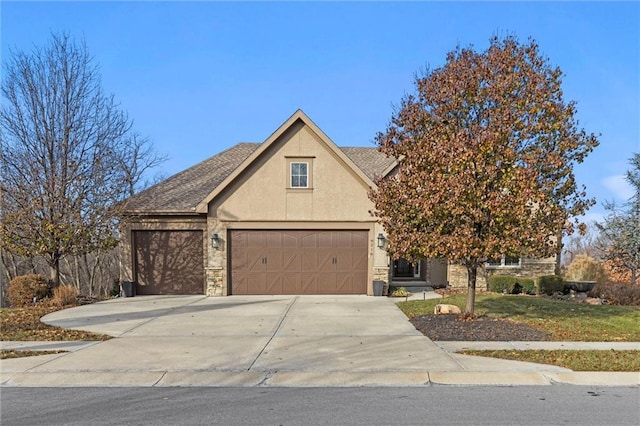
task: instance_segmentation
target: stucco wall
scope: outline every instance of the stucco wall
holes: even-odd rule
[[[221,221],[336,221],[369,222],[375,219],[368,213],[374,206],[367,196],[369,187],[351,171],[329,147],[307,126],[297,123],[267,150],[262,158],[249,168],[237,181],[210,203],[209,216],[214,217]],[[290,188],[289,175],[289,161],[309,161],[311,168],[312,179],[310,188]]]

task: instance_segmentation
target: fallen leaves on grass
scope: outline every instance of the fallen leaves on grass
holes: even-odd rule
[[[34,356],[64,353],[69,352],[62,350],[44,350],[40,351],[24,350],[0,350],[0,359],[8,359]]]
[[[30,307],[20,308],[4,308],[0,309],[0,340],[5,341],[25,341],[29,340],[38,341],[67,341],[90,340],[108,340],[110,336],[77,330],[72,330],[64,329],[47,325],[41,322],[40,318],[45,315],[60,309],[59,307],[50,303],[42,302]]]
[[[640,352],[632,350],[525,350],[521,351],[515,350],[464,350],[461,354],[498,358],[518,361],[522,361],[553,365],[568,368],[574,371],[596,371],[619,372],[640,372]]]

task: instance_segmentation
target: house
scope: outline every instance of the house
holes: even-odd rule
[[[406,280],[431,285],[446,285],[448,264],[440,259],[425,259],[414,265],[402,259],[390,263],[385,244],[385,232],[371,213],[374,207],[367,195],[376,180],[392,172],[399,163],[371,147],[339,148],[299,109],[262,143],[240,143],[138,194],[127,201],[121,228],[122,280],[136,282],[136,294],[205,294],[211,296],[254,294],[374,294],[374,281]]]

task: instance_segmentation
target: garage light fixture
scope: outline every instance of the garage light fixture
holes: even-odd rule
[[[212,248],[217,250],[221,247],[221,243],[222,241],[219,234],[218,233],[214,233],[211,237],[211,244]]]
[[[379,233],[377,239],[377,246],[378,248],[383,249],[385,248],[386,240],[385,236],[381,233]]]

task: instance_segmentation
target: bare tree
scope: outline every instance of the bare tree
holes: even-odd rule
[[[60,278],[60,262],[63,256],[111,250],[116,244],[118,210],[121,202],[137,188],[147,170],[164,160],[155,153],[149,142],[132,132],[132,122],[115,101],[113,95],[106,95],[102,90],[99,70],[84,43],[76,43],[67,35],[54,35],[45,48],[35,48],[32,52],[12,51],[6,66],[2,83],[3,102],[0,111],[0,190],[2,195],[0,237],[4,249],[23,257],[43,256],[50,268],[51,279],[58,285]]]
[[[596,224],[603,237],[600,247],[604,253],[604,257],[617,272],[630,273],[630,283],[636,285],[640,272],[640,153],[635,153],[630,160],[632,168],[627,171],[626,179],[634,190],[634,195],[620,207],[613,202],[604,204],[609,213],[601,223]]]
[[[157,182],[163,178],[160,174],[152,178],[146,178],[146,174],[151,170],[157,167],[167,160],[167,156],[158,154],[148,138],[144,138],[134,131],[128,140],[127,148],[119,153],[118,162],[121,169],[124,174],[128,195],[131,196],[143,189]]]
[[[600,245],[601,236],[595,224],[591,226],[587,226],[583,234],[574,235],[569,238],[567,243],[562,245],[563,255],[562,262],[565,266],[571,263],[576,256],[583,255],[597,259],[602,259],[603,255]]]

